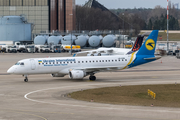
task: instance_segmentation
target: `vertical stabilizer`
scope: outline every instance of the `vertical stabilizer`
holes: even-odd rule
[[[139,35],[137,38],[133,47],[132,50],[134,52],[138,50],[139,50],[142,45],[143,40],[144,36]]]
[[[136,55],[153,55],[154,56],[156,45],[158,34],[158,30],[153,30],[144,43],[139,50]]]

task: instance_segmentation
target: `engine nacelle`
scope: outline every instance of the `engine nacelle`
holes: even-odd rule
[[[53,77],[64,77],[66,75],[55,73],[50,75]]]
[[[81,70],[73,70],[69,72],[69,77],[72,79],[83,79],[85,76],[85,72]]]

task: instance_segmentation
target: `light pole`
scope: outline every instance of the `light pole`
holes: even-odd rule
[[[71,56],[72,54],[72,29],[71,31]],[[73,16],[73,14],[68,14],[71,16]],[[72,19],[72,23],[73,25],[73,21]]]
[[[167,1],[167,52],[169,52],[169,34],[168,36],[169,28],[169,9],[168,4],[169,6],[168,2],[169,4],[168,0]]]
[[[72,54],[72,30],[71,32],[71,56]]]
[[[124,13],[122,14],[123,16],[123,49],[124,47]]]

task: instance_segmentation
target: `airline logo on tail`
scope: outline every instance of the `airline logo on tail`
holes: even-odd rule
[[[151,51],[152,50],[155,48],[155,43],[153,39],[150,39],[146,41],[145,45],[147,49]]]

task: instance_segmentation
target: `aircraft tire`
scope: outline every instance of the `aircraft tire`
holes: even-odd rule
[[[25,77],[24,82],[28,82],[28,79],[26,78]]]
[[[90,75],[89,80],[94,81],[96,80],[96,77],[95,76],[91,76]]]
[[[96,79],[96,77],[95,76],[92,77],[93,79],[94,82]]]

